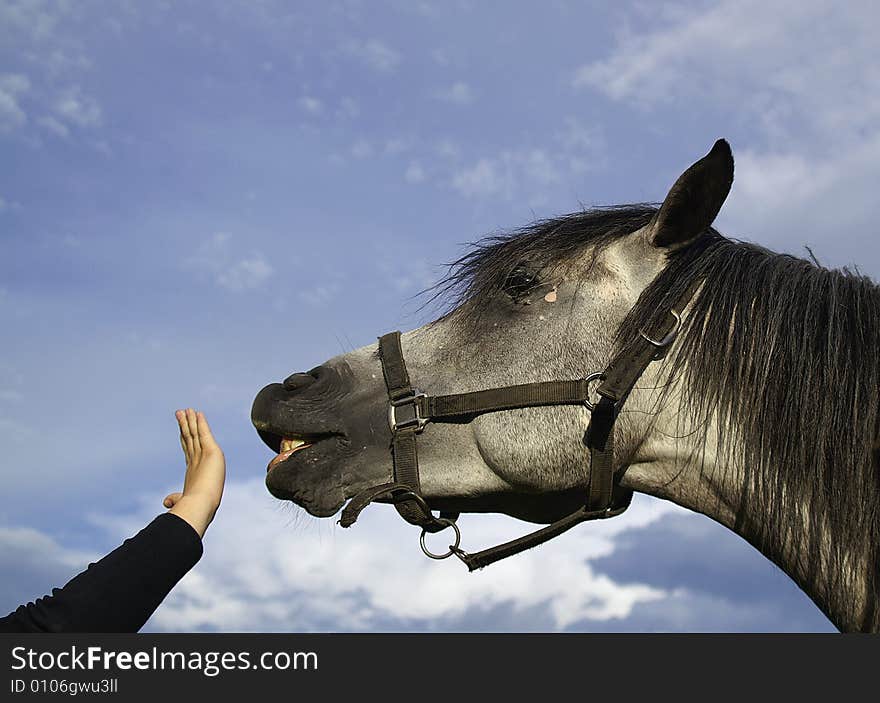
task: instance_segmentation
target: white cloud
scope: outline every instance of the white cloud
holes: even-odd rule
[[[401,55],[377,39],[371,39],[364,42],[360,41],[351,41],[346,44],[345,49],[349,54],[355,57],[377,72],[386,73],[393,72],[399,65],[401,61]]]
[[[473,91],[467,83],[458,81],[446,88],[440,90],[435,93],[435,97],[440,100],[457,104],[462,105],[470,104],[474,99]]]
[[[333,300],[338,297],[341,287],[337,282],[326,282],[301,290],[297,295],[298,298],[312,306],[317,307],[324,307]]]
[[[875,217],[875,185],[880,177],[880,132],[858,144],[828,153],[816,153],[806,145],[800,151],[749,148],[736,151],[736,177],[730,197],[721,214],[719,227],[730,235],[759,241],[765,245],[803,256],[803,245],[811,246],[825,265],[840,266],[856,263],[864,273],[875,277],[880,276],[880,265],[873,254],[873,247],[866,249],[864,232],[872,229]]]
[[[354,144],[351,149],[351,154],[354,158],[361,159],[367,158],[373,154],[373,147],[367,140],[361,139]]]
[[[87,552],[65,548],[54,539],[33,528],[23,527],[0,527],[0,551],[7,553],[15,553],[17,561],[28,562],[55,562],[67,567],[73,568],[84,565],[94,554]]]
[[[409,164],[404,175],[406,182],[413,184],[424,182],[426,176],[423,168],[418,162],[414,161]]]
[[[261,255],[257,255],[236,262],[226,269],[217,273],[217,282],[222,286],[232,291],[240,291],[260,287],[275,271]]]
[[[310,96],[302,96],[298,101],[299,106],[308,113],[317,115],[323,112],[323,104],[320,99]]]
[[[270,498],[260,478],[245,482],[228,482],[220,510],[207,533],[203,558],[170,593],[144,628],[148,631],[371,631],[580,629],[637,631],[740,631],[828,629],[828,624],[782,574],[731,532],[672,504],[640,496],[623,518],[583,525],[546,544],[471,574],[455,559],[435,563],[423,557],[417,545],[418,531],[402,522],[390,506],[375,506],[366,511],[354,527],[345,531],[330,520],[317,521]],[[25,527],[0,527],[0,566],[8,577],[0,585],[0,606],[12,608],[63,583],[100,555],[69,548],[38,530]],[[158,497],[174,487],[140,499],[133,513],[91,515],[87,520],[109,536],[100,542],[114,546],[141,529],[159,512]],[[501,541],[532,527],[501,516],[465,515],[459,520],[465,548],[473,549]],[[655,570],[643,567],[646,557],[666,560]]]
[[[873,187],[880,177],[880,70],[875,29],[880,18],[880,5],[862,1],[836,5],[814,0],[795,3],[767,3],[760,0],[725,0],[705,6],[642,6],[650,21],[640,20],[643,30],[623,34],[609,56],[579,68],[572,81],[576,87],[593,89],[640,109],[653,111],[646,119],[664,121],[668,111],[696,110],[729,129],[733,127],[746,137],[733,143],[737,174],[731,195],[718,222],[730,235],[748,238],[801,255],[804,243],[812,245],[831,266],[865,258],[862,232],[874,227]]]
[[[510,175],[502,172],[500,164],[496,161],[486,158],[481,158],[474,164],[455,173],[452,180],[453,187],[467,197],[494,195],[511,190]]]
[[[439,269],[426,259],[419,257],[410,260],[404,272],[399,266],[390,265],[387,260],[383,258],[377,261],[377,268],[384,280],[388,281],[398,293],[412,295],[429,289],[437,280]],[[410,298],[413,302],[416,298]]]
[[[384,148],[385,153],[390,154],[399,154],[409,150],[413,145],[411,140],[403,137],[394,137],[386,140]]]
[[[549,132],[544,140],[535,144],[504,148],[494,153],[483,154],[466,161],[461,145],[447,138],[438,140],[431,146],[429,156],[433,158],[432,171],[438,171],[449,176],[445,180],[457,193],[468,198],[502,198],[508,200],[523,199],[532,207],[543,205],[560,186],[579,184],[585,171],[593,167],[604,151],[604,142],[599,127],[568,116],[556,129]]]
[[[482,157],[471,165],[458,170],[452,177],[452,187],[466,197],[502,196],[510,200],[518,190],[540,191],[546,186],[559,183],[561,179],[560,170],[565,167],[562,162],[562,155],[551,154],[542,149],[535,148],[504,151],[496,157]]]
[[[599,129],[595,125],[586,124],[572,117],[567,117],[564,121],[564,126],[555,136],[556,140],[566,149],[572,152],[582,152],[594,150],[601,147],[603,143]]]
[[[52,116],[45,116],[38,119],[38,123],[54,135],[63,138],[68,138],[70,131],[67,126]]]
[[[795,4],[767,3],[756,0],[727,0],[702,8],[691,7],[691,12],[669,12],[667,8],[658,7],[648,29],[642,33],[626,33],[619,37],[618,47],[608,58],[585,65],[576,71],[573,82],[576,87],[593,86],[615,98],[667,99],[682,91],[703,90],[712,84],[706,80],[706,73],[721,71],[743,76],[743,69],[751,73],[763,65],[763,71],[775,71],[783,67],[776,62],[765,64],[766,58],[780,58],[786,53],[782,47],[794,40],[802,41],[804,36],[790,31],[799,27],[812,28],[822,11],[817,2],[808,1]]]
[[[14,94],[25,92],[30,88],[30,81],[24,74],[4,74],[0,76],[0,88]]]
[[[646,106],[661,105],[686,97],[747,113],[772,137],[779,138],[796,129],[843,130],[837,137],[844,140],[857,135],[860,128],[875,128],[880,112],[880,67],[875,59],[877,49],[875,27],[880,18],[880,6],[872,2],[852,2],[838,6],[815,0],[793,3],[767,3],[760,0],[727,0],[707,6],[682,8],[675,12],[658,8],[650,30],[622,35],[616,48],[609,57],[578,68],[572,83],[577,87],[591,87],[615,98]]]
[[[13,76],[13,85],[0,77],[0,133],[25,127],[32,114],[46,115],[35,122],[55,136],[67,137],[71,127],[98,127],[102,121],[102,111],[96,99],[83,93],[78,83],[93,65],[83,40],[83,25],[89,22],[88,9],[84,3],[48,2],[38,0],[34,2],[0,3],[0,43],[22,66],[27,66],[29,77]],[[20,98],[24,92],[28,93],[29,102],[27,110],[22,106]]]
[[[14,418],[0,416],[0,437],[3,437],[5,445],[13,443],[23,446],[31,446],[38,441],[41,435],[40,431],[33,427],[29,426]]]
[[[461,154],[461,149],[455,142],[449,139],[442,139],[436,146],[435,150],[438,155],[444,159],[451,160],[457,160]]]
[[[75,4],[65,3],[50,3],[38,1],[36,2],[8,2],[0,3],[0,27],[7,40],[15,38],[23,38],[31,42],[40,42],[54,38],[59,24],[76,9]]]
[[[27,77],[21,74],[2,74],[0,78],[0,132],[10,132],[23,126],[27,121],[27,116],[20,103],[20,96],[28,91],[31,83]]]
[[[48,51],[41,57],[43,66],[48,75],[54,77],[65,75],[74,75],[92,67],[93,63],[83,52],[82,48],[78,47],[70,47],[68,48],[56,48]]]
[[[227,483],[223,504],[207,535],[203,560],[172,592],[149,623],[149,629],[177,631],[196,630],[258,631],[371,630],[387,621],[415,621],[457,617],[469,610],[509,606],[515,613],[538,605],[547,610],[553,626],[560,629],[585,618],[604,620],[626,617],[636,605],[666,597],[665,591],[636,583],[621,584],[593,571],[588,561],[614,552],[614,536],[625,529],[650,524],[665,514],[682,510],[660,501],[638,501],[620,522],[608,521],[574,531],[544,546],[471,574],[456,560],[437,563],[424,559],[418,547],[418,534],[385,505],[368,509],[352,529],[344,530],[332,522],[310,520],[291,526],[300,514],[278,509],[280,504],[269,496],[261,480]],[[465,515],[460,522],[468,547],[508,539],[512,531],[523,530],[523,524],[505,517]],[[119,540],[139,530],[155,513],[154,495],[137,515],[96,517],[94,521],[112,531]]]
[[[61,118],[69,123],[83,128],[100,126],[102,119],[102,110],[94,98],[84,94],[78,86],[71,86],[58,97],[54,104],[54,112]]]
[[[186,266],[209,273],[217,285],[231,291],[236,292],[258,288],[264,284],[274,273],[274,269],[260,252],[253,252],[244,256],[233,251],[231,234],[219,232],[201,244],[195,255],[185,261]]]
[[[33,528],[5,526],[0,528],[0,568],[3,572],[3,578],[0,582],[0,617],[16,609],[18,605],[32,601],[49,593],[53,587],[61,586],[86,567],[98,555],[80,550],[67,548],[51,537]]]

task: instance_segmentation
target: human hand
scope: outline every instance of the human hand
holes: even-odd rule
[[[212,520],[221,501],[225,479],[225,456],[214,438],[204,414],[190,408],[185,410],[178,410],[175,414],[180,430],[180,440],[186,461],[186,468],[183,491],[170,494],[162,502],[170,511],[188,522],[202,537]]]

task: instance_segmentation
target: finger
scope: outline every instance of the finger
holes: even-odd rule
[[[193,448],[192,437],[189,430],[189,426],[185,409],[177,412],[177,417],[180,428],[181,440],[188,466],[192,462],[194,450]]]
[[[184,420],[185,416],[183,410],[177,410],[175,413],[175,417],[179,427],[179,439],[187,464],[189,464],[189,454],[185,439],[185,425]]]
[[[194,455],[194,459],[198,461],[201,454],[201,444],[199,439],[196,412],[193,408],[188,408],[186,414],[187,422],[192,440]]]
[[[197,412],[197,421],[200,443],[203,449],[218,447],[207,420],[203,412]]]
[[[183,436],[180,436],[180,442],[186,461],[187,468],[191,464],[191,460],[187,446]]]
[[[179,492],[175,492],[165,497],[163,501],[163,505],[167,508],[172,508],[181,498],[183,494]]]

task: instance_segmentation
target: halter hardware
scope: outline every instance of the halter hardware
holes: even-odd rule
[[[411,394],[394,400],[389,400],[388,416],[389,426],[391,430],[392,434],[402,429],[409,427],[416,427],[416,432],[420,433],[428,423],[429,419],[422,417],[419,412],[419,400],[423,398],[428,398],[426,394],[413,388]],[[402,420],[398,419],[398,413],[402,408],[412,414]]]
[[[681,328],[682,322],[680,314],[674,309],[670,309],[669,313],[674,318],[675,322],[672,330],[663,337],[660,341],[656,341],[646,334],[644,330],[640,330],[639,335],[650,344],[656,347],[657,351],[653,358],[656,360],[662,359],[665,355],[668,348],[676,339]]]
[[[425,555],[432,559],[439,560],[443,560],[454,554],[466,554],[459,547],[461,536],[460,531],[454,520],[441,517],[438,521],[445,522],[447,527],[452,527],[455,534],[455,539],[454,544],[450,545],[447,552],[442,554],[436,554],[432,552],[426,547],[425,538],[428,530],[422,529],[420,540],[420,545],[422,550]]]
[[[617,352],[605,370],[575,380],[545,381],[456,394],[431,396],[411,386],[400,342],[400,332],[389,333],[379,338],[379,354],[388,395],[388,422],[391,433],[392,481],[368,488],[353,497],[343,511],[339,522],[344,527],[351,526],[365,507],[375,500],[391,502],[404,520],[422,528],[420,543],[423,552],[432,559],[444,559],[454,554],[472,571],[541,544],[584,521],[613,517],[627,510],[632,498],[632,491],[619,485],[614,466],[614,427],[621,407],[650,363],[663,358],[683,326],[679,310],[683,310],[696,292],[699,282],[695,282],[678,296],[660,328],[652,336],[642,329],[630,345]],[[590,477],[583,506],[572,513],[523,537],[471,554],[459,548],[460,531],[455,522],[459,514],[441,512],[439,518],[433,515],[420,487],[416,438],[430,422],[469,422],[480,414],[522,408],[580,404],[589,410],[590,416],[584,439],[590,453]],[[437,533],[452,526],[456,539],[445,554],[433,554],[425,545],[425,533]],[[599,401],[591,401],[591,384],[597,381]]]
[[[583,379],[585,384],[589,385],[591,383],[597,380],[604,380],[604,372],[596,372],[591,374],[590,374]],[[586,398],[583,403],[586,408],[591,412],[594,410],[596,403],[594,403],[588,398]]]

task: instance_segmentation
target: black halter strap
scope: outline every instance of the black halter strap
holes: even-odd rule
[[[365,507],[375,500],[391,501],[406,522],[422,527],[424,532],[438,532],[453,524],[458,515],[442,513],[439,518],[434,516],[421,493],[416,438],[429,422],[462,422],[484,413],[520,408],[561,405],[585,405],[592,413],[584,439],[591,456],[590,480],[583,507],[547,526],[520,538],[471,554],[453,545],[448,553],[457,555],[472,571],[545,542],[584,521],[612,517],[625,511],[632,500],[632,491],[624,488],[616,481],[614,466],[614,427],[620,409],[642,374],[653,360],[661,358],[678,333],[681,321],[679,313],[689,302],[698,287],[694,283],[674,302],[659,329],[649,336],[644,330],[632,344],[618,353],[603,372],[580,379],[531,383],[458,394],[428,396],[412,387],[400,343],[400,332],[389,333],[379,338],[379,353],[389,400],[389,424],[392,435],[391,448],[394,470],[393,481],[367,489],[354,497],[342,512],[340,525],[350,527]],[[594,404],[590,401],[590,386],[593,380],[600,380],[597,390],[600,400]]]

